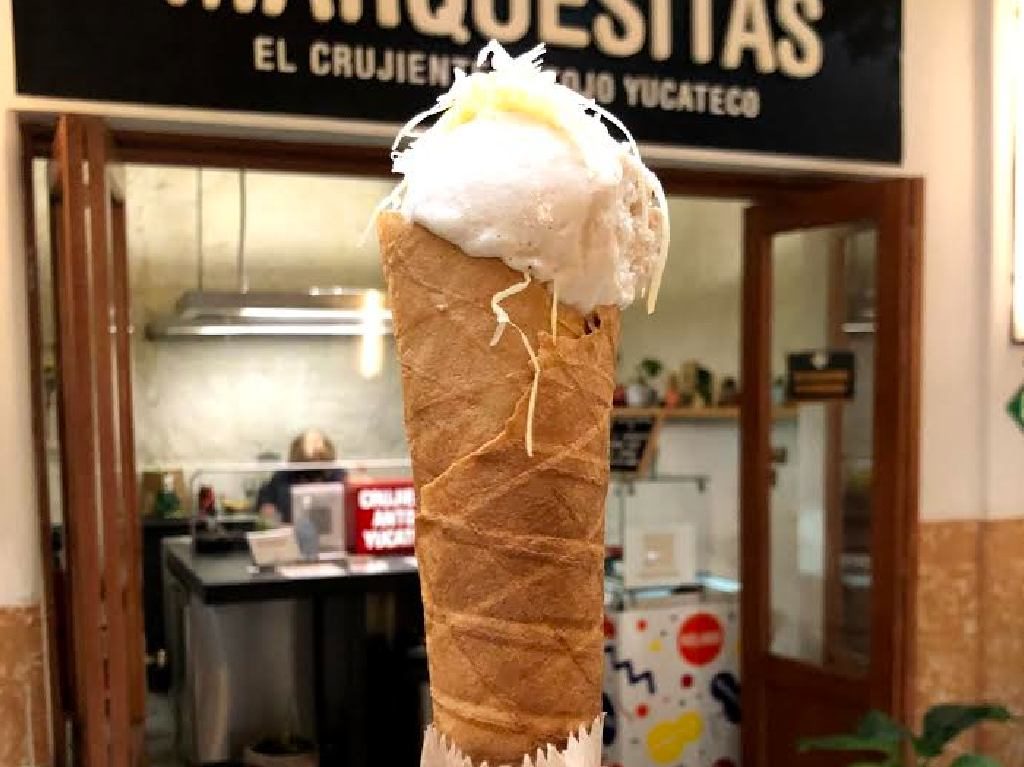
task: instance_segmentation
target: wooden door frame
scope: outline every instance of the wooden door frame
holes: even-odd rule
[[[253,138],[241,135],[163,130],[110,129],[119,163],[224,168],[334,175],[392,178],[390,157],[385,144],[328,143],[309,140],[308,135],[283,133],[280,139]],[[32,419],[41,553],[44,573],[45,640],[51,649],[50,718],[57,767],[65,766],[64,711],[57,665],[66,663],[57,653],[53,570],[45,444],[45,407],[37,387],[42,373],[40,334],[41,309],[38,288],[39,258],[35,238],[32,163],[35,159],[51,157],[57,115],[18,115],[21,144],[27,304],[32,384]],[[663,183],[666,194],[715,199],[742,200],[753,203],[784,199],[788,194],[827,191],[849,178],[837,174],[760,171],[756,172],[718,171],[655,163],[650,164]],[[905,526],[916,547],[916,471],[908,473],[906,510],[914,515],[905,519]],[[908,671],[896,681],[901,699],[908,702],[913,683]],[[900,582],[909,590],[902,596],[913,607],[915,582],[912,578]],[[906,620],[903,643],[910,648],[914,627],[913,620]],[[916,342],[921,337],[917,319],[907,331],[907,339]],[[118,311],[127,311],[127,287],[118,300]],[[907,395],[916,417],[917,391]],[[920,293],[920,274],[915,272],[912,290]],[[913,456],[908,456],[916,469],[916,423],[915,419]],[[757,332],[743,318],[741,332]],[[880,175],[858,177],[865,181],[882,179]],[[919,349],[912,343],[915,369]],[[130,648],[113,648],[128,652]]]
[[[745,223],[743,298],[743,397],[741,446],[745,464],[770,468],[771,391],[766,378],[760,386],[749,384],[771,368],[771,337],[773,292],[771,234],[857,220],[875,220],[879,226],[878,252],[895,256],[877,259],[879,317],[894,334],[877,342],[875,380],[883,382],[876,390],[874,409],[876,460],[872,498],[883,499],[892,516],[883,523],[878,505],[873,512],[871,539],[874,590],[885,584],[890,591],[872,604],[871,622],[873,638],[886,626],[892,652],[885,657],[872,657],[871,673],[862,679],[851,676],[846,684],[852,693],[859,689],[869,697],[872,705],[908,723],[913,711],[913,685],[918,522],[920,363],[924,187],[922,179],[898,179],[871,183],[849,182],[848,195],[841,187],[823,192],[813,201],[804,195],[748,209]],[[767,479],[741,470],[742,582],[770,584],[770,522]],[[742,601],[744,692],[749,689],[748,677],[766,678],[765,648],[770,647],[771,594],[753,594],[745,587]],[[756,737],[745,731],[743,763],[749,767],[764,767],[761,758],[766,741],[764,701],[749,695],[744,702],[744,722],[757,721]],[[770,664],[808,685],[823,683],[805,664],[772,657]],[[878,450],[880,444],[892,445],[889,454]],[[895,461],[883,461],[879,455],[892,455]]]

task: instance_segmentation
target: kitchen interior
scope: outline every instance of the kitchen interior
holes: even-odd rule
[[[132,342],[135,463],[138,472],[147,674],[147,747],[153,767],[226,763],[350,764],[380,763],[413,765],[430,710],[416,570],[401,504],[411,480],[402,419],[401,387],[376,240],[366,227],[393,179],[128,164],[119,170],[126,208]],[[628,448],[616,463],[607,503],[605,762],[630,767],[677,762],[720,767],[739,764],[740,440],[743,200],[670,197],[673,243],[656,313],[650,317],[639,303],[624,313],[613,431]],[[773,649],[779,654],[816,663],[863,665],[867,658],[874,321],[874,231],[832,228],[779,236],[774,249],[772,381],[773,421],[772,561]],[[47,161],[33,162],[40,289],[50,510],[59,593],[62,568],[61,456],[59,398]],[[840,348],[856,356],[856,390],[844,403],[793,402],[786,377],[789,353]],[[283,530],[296,562],[267,567],[250,538],[280,543]],[[362,498],[378,504],[368,519]]]

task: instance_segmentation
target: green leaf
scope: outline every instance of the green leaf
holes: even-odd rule
[[[1000,767],[998,763],[990,758],[985,756],[974,754],[965,754],[960,756],[952,763],[951,767]]]
[[[906,738],[911,738],[912,734],[901,725],[883,712],[874,710],[867,713],[857,727],[856,734],[861,737],[878,739],[895,744],[899,743]]]
[[[932,707],[925,715],[922,736],[914,740],[915,749],[920,756],[933,757],[941,754],[945,746],[965,731],[983,722],[1005,722],[1012,719],[1010,712],[1002,706],[978,705],[960,705],[952,704]]]
[[[878,737],[864,737],[856,735],[841,735],[816,738],[804,738],[799,741],[799,752],[818,751],[865,751],[881,753],[889,756],[893,755],[898,744],[886,739]]]
[[[879,711],[870,711],[859,723],[854,734],[816,738],[801,739],[799,746],[801,751],[821,750],[836,751],[866,751],[884,754],[892,760],[898,755],[903,740],[912,737],[906,729],[885,714]]]

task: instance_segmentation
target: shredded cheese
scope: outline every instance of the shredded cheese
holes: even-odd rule
[[[552,284],[552,296],[551,319],[551,329],[553,341],[557,342],[558,301],[558,284],[556,279]]]
[[[515,284],[497,293],[492,296],[491,303],[491,308],[495,315],[497,323],[494,335],[489,346],[495,346],[500,340],[506,325],[511,323],[510,317],[505,309],[500,305],[502,301],[525,290],[529,285],[532,279],[528,273],[524,275],[523,282]]]
[[[512,321],[507,312],[501,305],[502,301],[525,290],[531,282],[530,274],[525,273],[523,282],[515,284],[495,294],[491,300],[491,308],[495,315],[497,324],[490,346],[494,346],[500,341],[506,325],[510,325],[517,330],[529,356],[534,372],[528,406],[525,439],[526,449],[528,456],[533,457],[533,427],[537,396],[539,388],[540,364],[527,335],[516,323]]]
[[[386,210],[394,209],[397,205],[407,185],[407,181],[404,178],[395,188],[376,205],[370,216],[366,226],[362,232],[358,241],[358,246],[363,248],[374,226],[379,215]]]
[[[648,314],[652,314],[655,310],[669,251],[670,233],[670,225],[668,201],[661,183],[649,169],[643,168],[649,179],[649,183],[657,200],[661,214],[661,233],[659,253],[649,280],[648,288],[647,303]]]

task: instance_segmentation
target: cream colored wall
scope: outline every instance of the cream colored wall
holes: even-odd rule
[[[636,305],[624,312],[619,371],[620,381],[630,380],[640,359],[651,356],[664,362],[667,371],[654,382],[662,390],[669,373],[688,360],[696,360],[710,369],[719,381],[728,376],[740,380],[742,236],[744,202],[673,198],[669,201],[673,232],[673,241],[655,315],[648,315],[644,306]],[[739,571],[739,427],[737,422],[670,422],[663,427],[655,469],[659,474],[707,477],[705,533],[708,546],[701,563],[717,576],[737,578]],[[820,231],[782,236],[776,241],[773,350],[773,374],[783,375],[787,352],[824,346],[827,267],[828,232]],[[820,464],[821,450],[800,450],[797,425],[785,421],[773,426],[773,445],[787,449],[790,461],[779,469],[779,483],[773,495],[778,541],[780,580],[797,574],[784,569],[796,559],[798,518],[809,502],[799,495],[800,486],[814,486],[814,467]]]
[[[30,381],[28,371],[27,322],[21,199],[21,167],[18,160],[20,149],[12,106],[12,47],[9,43],[9,4],[4,3],[0,31],[0,110],[0,208],[0,369],[6,372],[0,376],[0,422],[3,426],[0,438],[0,483],[5,489],[5,500],[0,510],[0,605],[34,605],[39,599],[39,554],[34,467],[31,445]]]
[[[407,453],[403,431],[399,372],[390,337],[385,340],[384,366],[378,377],[368,381],[359,375],[359,337],[288,339],[217,338],[184,341],[152,340],[139,331],[133,343],[137,462],[141,468],[203,467],[217,462],[250,461],[266,451],[285,455],[291,439],[304,428],[321,428],[335,443],[344,458],[403,458]],[[375,237],[359,241],[374,208],[391,188],[385,181],[291,174],[247,173],[247,209],[244,275],[251,290],[305,291],[312,287],[384,288]],[[133,320],[140,330],[156,316],[170,311],[182,292],[198,288],[197,216],[197,171],[193,169],[130,166],[125,173]],[[239,177],[235,171],[203,171],[203,288],[234,291],[239,285],[238,245],[240,232]],[[237,488],[217,487],[223,492],[237,492]]]
[[[1010,347],[1007,342],[1009,320],[1012,304],[1013,239],[1011,209],[1014,194],[1012,184],[1012,135],[1014,95],[1012,91],[1012,65],[1021,61],[1020,42],[1011,37],[1018,5],[1012,0],[990,0],[995,8],[993,27],[980,37],[978,44],[982,65],[992,67],[994,84],[992,94],[991,123],[981,131],[981,141],[992,149],[983,172],[990,175],[993,205],[988,212],[990,228],[983,227],[983,238],[992,255],[986,286],[988,314],[986,399],[990,405],[985,412],[987,484],[986,512],[992,518],[1024,518],[1024,433],[1008,418],[1003,405],[1024,381],[1024,347]],[[1024,280],[1023,272],[1017,278]]]
[[[742,252],[742,202],[671,198],[669,202],[673,239],[655,314],[649,316],[644,306],[636,304],[623,313],[620,377],[624,379],[632,375],[641,359],[652,356],[661,360],[669,369],[676,369],[686,360],[697,359],[721,376],[738,376],[741,310],[739,280]]]
[[[983,515],[1003,491],[1014,493],[1011,483],[992,478],[998,460],[1000,476],[1024,464],[1024,440],[997,423],[1022,355],[997,339],[1006,337],[1006,317],[995,314],[992,286],[1006,281],[1005,265],[993,261],[991,194],[988,185],[994,162],[984,82],[990,71],[987,30],[991,0],[906,0],[905,87],[906,158],[901,172],[925,175],[927,182],[921,493],[923,518],[973,518]],[[0,228],[0,365],[10,372],[0,384],[0,481],[5,489],[4,534],[0,539],[0,603],[34,600],[38,594],[38,571],[31,458],[27,448],[30,432],[24,292],[18,150],[12,110],[41,111],[72,110],[117,115],[121,124],[148,120],[147,125],[213,131],[342,140],[357,126],[330,121],[60,102],[14,96],[9,3],[0,5],[0,143],[4,150]],[[708,152],[674,152],[673,161],[734,169],[777,168],[855,172],[870,169],[848,164]]]
[[[375,237],[359,242],[373,209],[393,186],[385,180],[251,172],[246,174],[247,206],[245,269],[250,290],[305,290],[312,286],[384,287]],[[190,168],[132,166],[126,170],[130,257],[134,318],[142,322],[154,314],[171,310],[174,300],[185,290],[196,290],[199,277],[196,228],[197,170]],[[203,170],[203,277],[205,290],[234,290],[238,288],[237,248],[239,239],[239,174],[232,170]]]
[[[985,304],[985,286],[991,257],[984,238],[985,210],[991,199],[985,187],[983,73],[980,69],[979,27],[985,24],[985,3],[969,0],[909,0],[906,13],[907,45],[905,91],[908,105],[906,168],[926,176],[925,245],[923,352],[923,405],[921,428],[921,516],[931,519],[975,518],[984,514],[985,413],[995,406],[984,390],[985,351],[983,342],[990,319]]]

